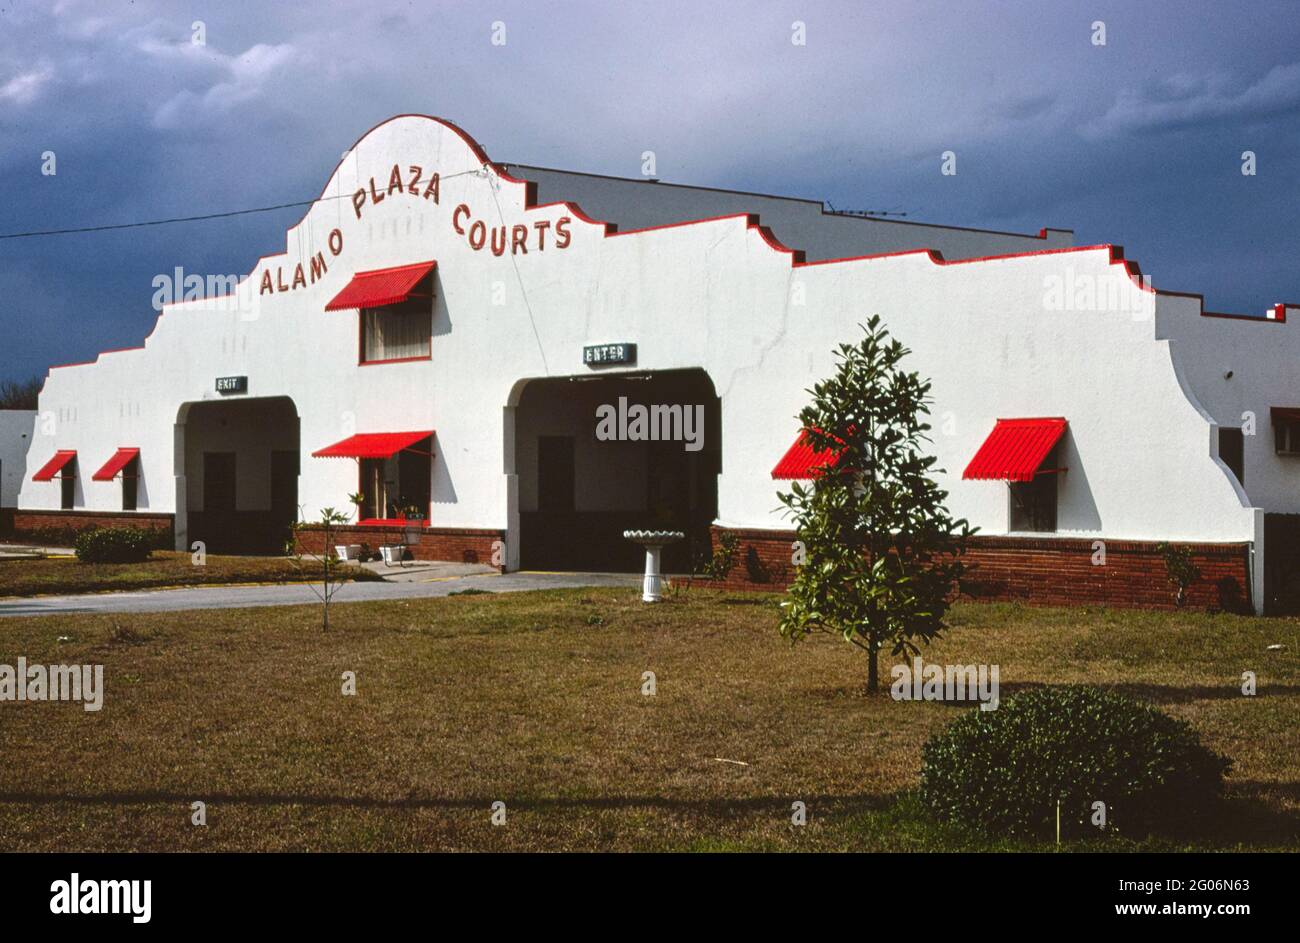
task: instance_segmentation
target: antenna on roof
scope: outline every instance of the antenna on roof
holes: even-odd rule
[[[907,217],[907,212],[895,210],[870,210],[848,209],[837,209],[827,200],[825,204],[831,214],[838,215],[852,216],[864,218],[883,217]]]

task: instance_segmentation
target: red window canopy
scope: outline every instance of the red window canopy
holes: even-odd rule
[[[1272,422],[1293,422],[1300,421],[1300,407],[1279,407],[1275,406],[1270,408],[1271,418]]]
[[[797,480],[810,479],[818,476],[820,467],[832,464],[836,458],[836,453],[831,450],[816,450],[806,437],[806,431],[801,431],[795,442],[771,471],[771,477],[776,480]]]
[[[1065,431],[1068,420],[1058,417],[1048,418],[1032,418],[998,419],[994,428],[965,469],[962,479],[987,480],[1031,481],[1039,471],[1042,464]]]
[[[33,481],[42,482],[50,481],[63,470],[68,463],[75,459],[77,454],[76,450],[59,450],[33,477]]]
[[[401,303],[416,295],[415,289],[436,268],[436,260],[408,265],[357,273],[345,287],[326,306],[325,311],[381,307]]]
[[[119,448],[114,454],[91,478],[95,481],[112,481],[133,460],[138,457],[140,450],[136,448]]]
[[[422,431],[356,434],[346,439],[312,453],[313,457],[340,457],[361,459],[366,458],[389,458],[396,454],[433,435],[433,430]]]

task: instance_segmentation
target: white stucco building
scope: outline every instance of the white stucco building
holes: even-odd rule
[[[493,163],[466,133],[434,117],[398,116],[369,131],[346,155],[280,252],[263,257],[233,295],[169,305],[141,346],[51,370],[41,395],[15,526],[129,520],[173,529],[176,546],[273,547],[299,509],[309,520],[360,491],[358,538],[377,543],[408,510],[425,521],[417,554],[531,567],[634,565],[637,551],[617,538],[625,527],[674,522],[701,538],[721,527],[743,536],[734,581],[777,584],[788,575],[789,524],[779,515],[773,471],[795,442],[806,389],[833,369],[832,351],[874,313],[913,351],[908,366],[933,379],[934,448],[952,511],[977,525],[975,590],[994,596],[1159,604],[1171,599],[1157,542],[1191,544],[1201,567],[1200,604],[1258,608],[1284,591],[1300,507],[1300,310],[1279,304],[1253,317],[1206,313],[1199,296],[1153,290],[1115,245],[1074,247],[1069,230],[1023,235],[830,214],[808,201]],[[598,434],[598,410],[680,406],[673,420],[701,416],[693,441],[620,441]]]
[[[29,447],[31,443],[36,412],[32,410],[0,409],[0,509],[16,508],[18,496],[24,482]]]

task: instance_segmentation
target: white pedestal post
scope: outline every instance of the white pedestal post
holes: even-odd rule
[[[646,561],[643,585],[643,602],[659,602],[662,597],[662,580],[660,568],[662,545],[645,544]]]

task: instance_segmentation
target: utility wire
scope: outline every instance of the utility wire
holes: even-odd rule
[[[121,230],[233,217],[275,211],[289,208],[309,206],[331,200],[350,198],[351,194],[338,194],[331,196],[322,196],[314,200],[288,202],[274,205],[222,212],[171,218],[94,226],[0,234],[0,240]],[[483,168],[477,168],[473,170],[459,172],[439,178],[445,180],[465,175],[481,173]]]
[[[287,208],[309,206],[318,201],[312,200],[285,203],[269,206],[232,211],[183,217],[176,217],[154,220],[96,226],[0,234],[0,240],[71,234],[98,232],[157,226],[175,223],[200,221],[273,211]]]

